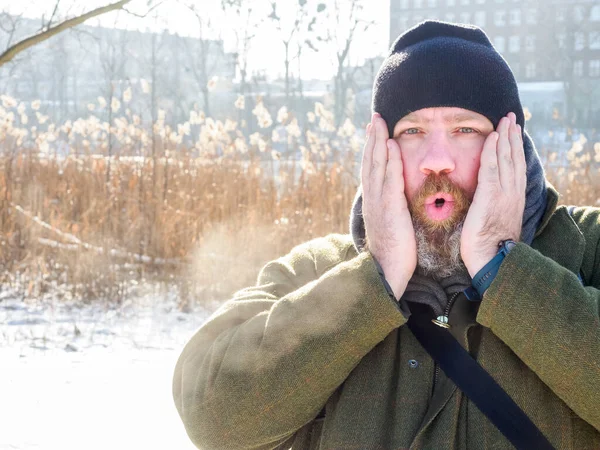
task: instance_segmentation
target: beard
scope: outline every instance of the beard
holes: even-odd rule
[[[417,266],[423,274],[438,279],[450,276],[457,272],[466,270],[460,254],[461,231],[471,202],[466,192],[444,175],[431,174],[425,180],[423,184],[409,204],[409,208],[414,226],[417,249]],[[426,199],[439,192],[451,194],[453,198],[453,205],[452,214],[444,220],[433,220],[427,214],[425,203]]]

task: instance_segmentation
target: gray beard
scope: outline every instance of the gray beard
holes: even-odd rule
[[[417,264],[421,272],[427,276],[431,276],[435,279],[446,278],[456,273],[466,270],[460,254],[460,241],[463,224],[462,220],[461,222],[448,232],[442,232],[434,238],[426,232],[424,228],[418,223],[414,223],[418,259]]]

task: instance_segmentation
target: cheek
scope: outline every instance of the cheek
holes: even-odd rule
[[[476,152],[469,157],[462,161],[461,168],[461,176],[463,188],[467,191],[471,198],[472,198],[477,187],[478,181],[478,174],[480,166],[480,152]]]
[[[403,172],[405,188],[404,191],[408,201],[410,201],[423,182],[424,177],[419,169],[419,161],[414,157],[414,153],[406,152],[401,152],[401,157],[403,165]]]

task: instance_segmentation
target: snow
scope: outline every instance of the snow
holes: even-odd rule
[[[94,305],[79,307],[49,299],[33,304],[19,300],[12,291],[0,292],[0,424],[0,449],[59,449],[63,450],[98,449],[195,449],[185,432],[174,405],[171,393],[171,379],[176,360],[183,346],[217,305],[196,308],[190,313],[179,312],[176,307],[176,293],[148,289],[146,293],[117,307]]]

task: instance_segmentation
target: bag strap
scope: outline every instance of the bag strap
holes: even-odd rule
[[[449,331],[434,324],[428,316],[423,314],[412,314],[406,324],[423,347],[439,365],[444,372],[456,385],[499,430],[518,450],[525,449],[554,450],[551,444],[531,420],[512,399],[465,349],[458,342]]]
[[[570,205],[572,206],[567,206],[567,211],[569,215],[573,220],[574,221],[577,228],[579,229],[579,227],[577,223],[573,217],[573,212],[576,207],[575,205]],[[583,286],[586,286],[585,280],[584,280],[582,271],[580,270],[578,274],[577,274],[580,281]]]

